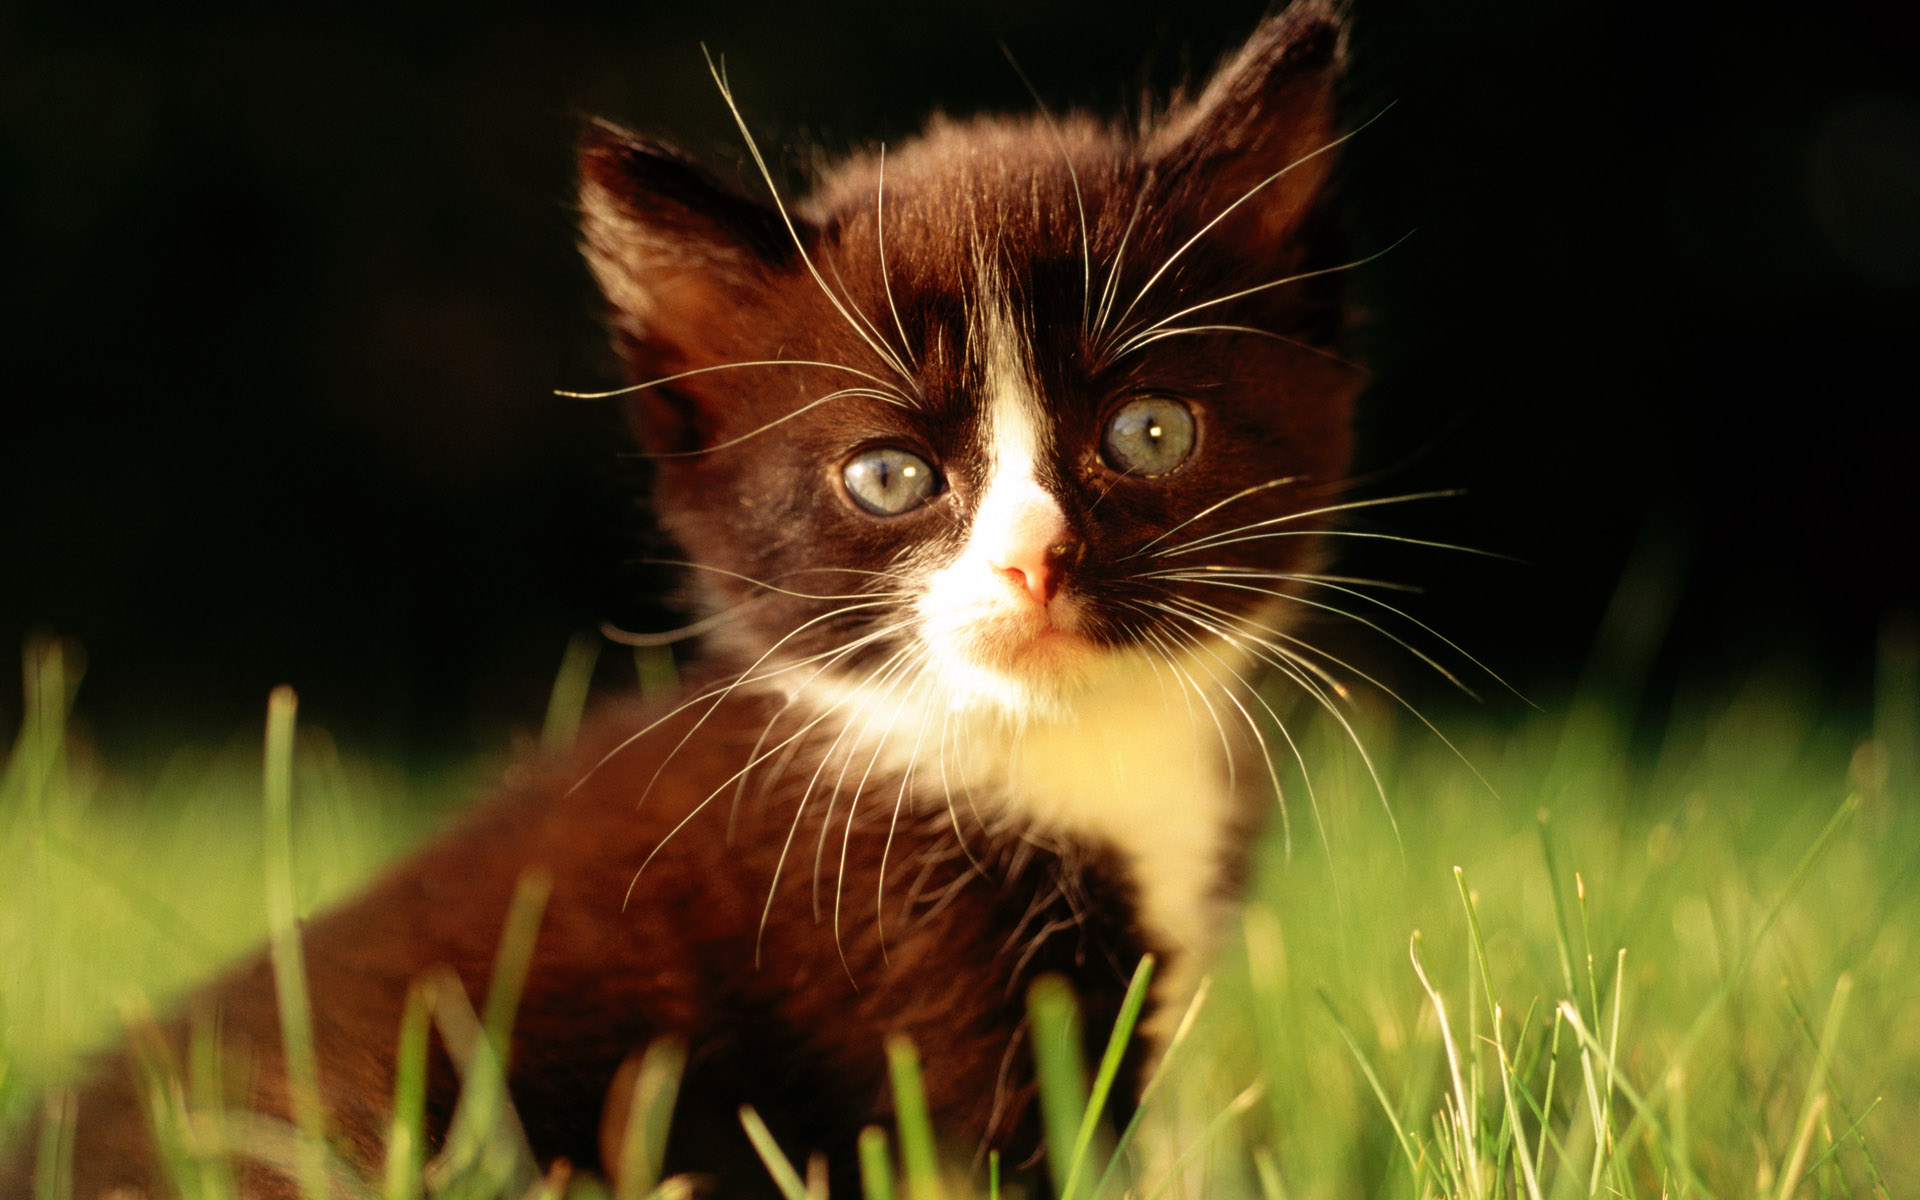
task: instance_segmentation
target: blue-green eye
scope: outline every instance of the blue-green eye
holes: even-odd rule
[[[1128,401],[1109,420],[1102,443],[1103,457],[1110,467],[1132,475],[1148,477],[1166,475],[1181,465],[1190,456],[1195,440],[1195,422],[1187,406],[1173,397],[1145,396]]]
[[[940,491],[940,478],[930,464],[911,452],[893,447],[878,447],[857,453],[842,467],[842,478],[848,494],[859,507],[880,517],[900,515],[920,506]]]

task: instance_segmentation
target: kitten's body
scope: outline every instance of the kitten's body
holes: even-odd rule
[[[672,153],[610,129],[591,133],[582,156],[585,243],[636,388],[634,427],[658,466],[657,513],[688,554],[698,602],[716,615],[707,661],[671,712],[603,712],[573,756],[553,763],[305,934],[326,1101],[349,1160],[377,1163],[390,1100],[394,1041],[409,981],[441,963],[482,996],[511,891],[530,868],[554,881],[514,1034],[514,1100],[538,1154],[597,1163],[601,1102],[622,1059],[666,1033],[691,1052],[668,1168],[707,1171],[729,1192],[767,1186],[738,1129],[737,1106],[755,1104],[796,1157],[819,1149],[845,1171],[858,1127],[886,1116],[885,1038],[906,1033],[925,1059],[936,1122],[960,1143],[1029,1157],[1037,1140],[1023,1030],[1026,984],[1048,970],[1069,976],[1099,1037],[1143,952],[1163,958],[1160,1029],[1239,887],[1249,839],[1271,802],[1250,681],[1266,662],[1317,693],[1324,677],[1286,629],[1318,558],[1314,533],[1345,476],[1355,370],[1328,351],[1342,323],[1321,228],[1340,29],[1309,5],[1268,22],[1202,94],[1137,134],[1076,120],[941,122],[901,152],[846,163],[788,216],[720,187]],[[78,1196],[154,1177],[130,1067],[116,1057],[79,1102]],[[189,1001],[256,1056],[247,1101],[287,1112],[272,980],[262,959]],[[443,1130],[453,1094],[439,1077],[429,1124]]]

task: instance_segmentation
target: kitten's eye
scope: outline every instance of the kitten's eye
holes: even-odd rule
[[[920,506],[940,490],[940,477],[925,460],[908,451],[892,447],[878,447],[858,453],[846,462],[842,470],[843,481],[849,495],[860,508],[879,516],[900,515]]]
[[[1177,399],[1161,396],[1135,398],[1122,406],[1109,421],[1102,443],[1103,455],[1109,467],[1134,475],[1151,477],[1169,474],[1189,457],[1195,440],[1195,422],[1189,409]]]

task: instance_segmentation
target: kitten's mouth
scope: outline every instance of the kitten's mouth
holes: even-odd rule
[[[1044,608],[1033,606],[1017,612],[1003,612],[990,622],[982,622],[974,650],[983,665],[1015,675],[1050,675],[1081,668],[1098,647],[1077,628],[1082,624],[1078,607],[1062,597]]]

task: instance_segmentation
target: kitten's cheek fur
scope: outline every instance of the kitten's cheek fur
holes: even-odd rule
[[[1050,708],[1086,689],[1101,651],[1078,631],[1084,626],[1084,602],[1071,592],[1060,592],[1044,605],[1029,593],[1025,580],[1014,580],[985,553],[970,551],[931,577],[918,609],[921,638],[937,665],[939,681],[952,700],[968,707],[993,706],[1009,717],[1022,718]]]

